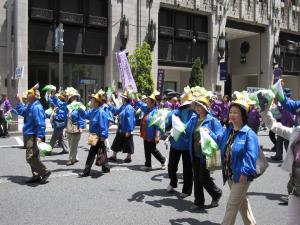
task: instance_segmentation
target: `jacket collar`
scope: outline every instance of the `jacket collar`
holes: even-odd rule
[[[246,133],[250,130],[248,129],[252,129],[247,125],[244,125],[239,131],[240,132]],[[233,128],[233,127],[231,124],[230,129],[231,132]]]

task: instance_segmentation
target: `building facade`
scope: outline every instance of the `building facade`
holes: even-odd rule
[[[228,94],[235,90],[243,90],[249,87],[269,87],[273,78],[274,64],[280,68],[288,86],[293,90],[293,96],[299,99],[300,49],[300,0],[258,0],[252,1],[244,0],[88,0],[0,0],[0,92],[7,92],[10,97],[22,92],[37,82],[42,86],[49,83],[62,87],[73,86],[79,89],[84,101],[90,93],[120,80],[115,54],[118,50],[125,50],[130,54],[144,41],[148,41],[152,48],[153,63],[152,72],[156,82],[158,69],[164,72],[164,89],[172,88],[180,92],[188,84],[193,60],[199,56],[203,65],[205,87],[221,95]],[[63,42],[62,72],[60,72],[59,42]],[[14,80],[16,68],[24,68],[22,77]],[[223,49],[219,47],[221,38],[225,39],[226,45]],[[63,40],[60,39],[59,25],[63,26]],[[276,46],[280,53],[275,54]]]

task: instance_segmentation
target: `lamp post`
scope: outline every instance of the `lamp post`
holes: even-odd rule
[[[277,42],[274,46],[274,50],[273,54],[274,60],[274,64],[279,64],[280,59],[280,55],[281,51],[279,42]]]
[[[218,50],[219,54],[218,59],[218,63],[220,63],[220,60],[224,58],[224,55],[226,47],[226,39],[224,33],[223,35],[223,31],[219,37],[218,42]]]
[[[120,22],[120,37],[121,45],[120,50],[122,50],[126,49],[126,47],[129,35],[129,22],[125,15],[124,14]]]
[[[59,58],[59,87],[62,88],[63,88],[63,54],[64,38],[64,34],[63,36],[64,31],[63,27],[63,23],[60,23],[58,29],[58,42]]]
[[[152,22],[154,21],[152,19],[151,21],[148,25],[148,44],[150,45],[151,51],[153,51],[156,41],[156,23]]]

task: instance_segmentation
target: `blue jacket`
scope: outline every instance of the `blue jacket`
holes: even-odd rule
[[[128,104],[123,104],[119,109],[113,108],[111,108],[112,112],[117,115],[119,115],[119,119],[118,132],[125,133],[127,132],[130,133],[134,130],[135,126],[135,111],[133,107],[132,107],[130,103],[126,103]]]
[[[147,116],[146,125],[146,140],[149,141],[154,141],[156,136],[156,132],[158,129],[157,127],[153,125],[154,126],[149,126],[149,124],[153,116],[157,111],[158,109],[155,107],[154,107],[151,109],[148,108],[147,104],[140,101],[138,102],[137,102],[136,106],[141,109],[141,110],[144,114],[144,116]],[[142,123],[141,125],[141,131],[142,129]]]
[[[55,114],[54,120],[56,121],[60,121],[60,122],[64,121],[66,127],[67,117],[67,103],[63,101],[62,101],[56,96],[51,96],[49,100],[49,103],[51,99],[51,106],[56,107],[57,107],[57,110]],[[57,129],[55,121],[52,125],[54,129]]]
[[[179,108],[180,109],[176,109],[171,112],[168,118],[168,121],[166,127],[171,126],[172,124],[172,115],[177,115],[186,126],[187,124],[191,118],[195,113],[191,110],[187,108],[183,109]],[[170,137],[170,143],[171,147],[177,150],[182,151],[188,151],[189,149],[189,135],[188,137],[187,133],[183,133],[177,142],[172,138],[174,137]]]
[[[108,117],[109,122],[115,123],[113,122],[115,122],[113,116],[113,114],[111,110],[111,107],[108,106],[110,105],[104,104],[101,106],[106,113]]]
[[[46,126],[45,121],[46,117],[45,112],[39,100],[35,100],[32,104],[28,104],[28,106],[27,107],[21,103],[18,103],[16,109],[20,115],[24,117],[24,121],[23,132],[24,136],[29,136],[33,135],[37,137],[42,138],[45,136],[45,132]]]
[[[84,111],[80,109],[76,109],[70,112],[69,111],[67,108],[67,114],[71,113],[70,118],[73,124],[77,124],[79,129],[80,128],[83,129],[85,124],[85,111]]]
[[[247,176],[248,180],[252,180],[253,177],[256,173],[256,162],[258,158],[259,149],[258,138],[254,131],[247,125],[245,125],[239,131],[236,135],[232,145],[232,154],[231,158],[232,162],[233,182],[238,183],[241,175]],[[221,152],[222,167],[223,175],[223,180],[225,184],[224,169],[224,158],[226,149],[226,143],[233,128],[232,125],[226,129],[224,134],[219,145]]]
[[[90,121],[89,126],[89,131],[90,133],[94,133],[101,137],[105,139],[108,138],[108,116],[104,110],[100,107],[97,108],[88,110],[85,114],[85,118],[89,120]]]
[[[297,113],[297,109],[299,109],[300,107],[300,100],[296,101],[289,98],[285,96],[285,98],[281,103],[284,109],[295,115]]]
[[[210,131],[210,136],[217,142],[215,143],[219,143],[223,135],[224,131],[221,124],[220,123],[217,119],[210,114],[207,114],[204,120],[201,125],[201,127],[205,127],[206,128]],[[187,125],[186,131],[189,138],[189,150],[191,159],[193,162],[193,135],[197,122],[199,118],[198,114],[195,113],[191,118]],[[200,156],[200,161],[203,165],[204,164],[206,160],[205,156],[201,151]]]

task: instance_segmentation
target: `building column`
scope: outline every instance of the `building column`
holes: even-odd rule
[[[220,90],[222,91],[217,94],[222,95],[223,95],[224,89],[224,82],[219,80],[219,74],[220,68],[218,62],[218,55],[219,57],[218,48],[218,40],[221,33],[225,34],[226,17],[221,15],[221,13],[216,11],[216,12],[209,16],[208,17],[208,23],[210,38],[208,45],[208,63],[204,68],[204,86],[206,89],[214,92],[216,88],[216,85],[221,85],[222,89]]]
[[[270,88],[272,84],[273,78],[273,54],[274,46],[277,41],[279,41],[279,29],[277,28],[275,29],[271,27],[273,26],[268,26],[265,32],[261,34],[261,46],[263,46],[261,53],[261,72],[259,80],[259,86],[265,88]]]

